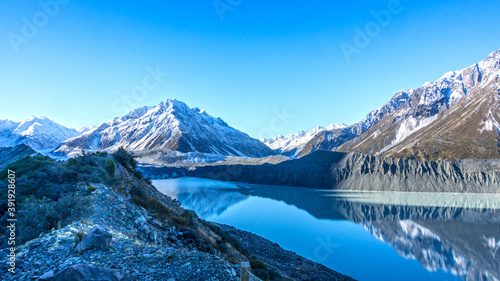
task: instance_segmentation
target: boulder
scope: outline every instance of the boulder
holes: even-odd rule
[[[54,271],[51,270],[47,272],[41,276],[38,280],[41,281],[54,281],[55,276],[54,275]]]
[[[88,281],[92,280],[115,281],[127,281],[138,280],[136,276],[129,274],[122,270],[115,269],[103,267],[99,267],[91,265],[85,264],[79,264],[71,266],[62,268],[59,272],[55,274],[54,281]]]
[[[198,238],[193,230],[187,229],[182,229],[181,232],[184,239],[189,239],[194,240],[198,239]]]
[[[106,228],[99,226],[95,226],[76,247],[75,251],[80,253],[89,250],[93,249],[106,250],[110,248],[110,244],[112,239],[112,234]]]

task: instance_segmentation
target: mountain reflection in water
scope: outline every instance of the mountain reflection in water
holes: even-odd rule
[[[377,239],[392,247],[403,260],[415,260],[426,270],[419,270],[410,262],[396,261],[400,268],[393,271],[405,271],[409,280],[500,280],[500,197],[494,194],[467,194],[329,191],[291,187],[255,185],[223,182],[192,178],[181,178],[172,180],[158,180],[153,183],[160,191],[180,201],[184,207],[196,211],[201,218],[233,225],[263,236],[291,250],[360,280],[397,280],[399,275],[387,272],[388,265],[380,260],[387,251],[384,247],[370,241],[351,225],[343,222],[350,222],[362,227]],[[316,233],[313,226],[300,237],[291,235],[294,243],[287,243],[286,238],[273,233],[277,228],[298,229],[294,224],[302,223],[300,209],[315,218],[316,223],[337,222],[336,231],[344,233],[345,238]],[[238,221],[238,214],[252,212],[259,214],[259,208],[264,215],[259,216],[259,221],[252,225]],[[336,253],[356,253],[358,247],[363,247],[358,251],[365,251],[367,261],[362,261],[353,254],[335,258]],[[277,219],[278,209],[286,209],[284,218]],[[279,202],[278,207],[269,207],[270,202]],[[311,223],[304,223],[300,228],[308,228]],[[387,264],[395,259],[387,258]]]

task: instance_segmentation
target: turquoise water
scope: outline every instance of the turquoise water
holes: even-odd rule
[[[466,280],[466,275],[471,281],[480,277],[484,280],[494,280],[499,278],[500,264],[500,234],[499,211],[495,195],[472,195],[418,194],[323,191],[301,188],[238,184],[193,178],[152,181],[158,190],[180,201],[184,207],[196,211],[200,217],[210,221],[231,225],[257,234],[277,243],[282,247],[359,280]]]

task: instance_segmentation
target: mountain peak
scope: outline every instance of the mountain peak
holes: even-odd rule
[[[49,123],[54,122],[45,116],[37,116],[33,115],[27,119],[26,120],[21,122],[22,123]]]
[[[45,119],[49,119],[45,116],[40,116],[32,115],[31,117],[26,120],[27,121],[36,120]]]
[[[227,125],[222,119],[213,117],[198,108],[191,109],[184,103],[176,99],[168,99],[161,102],[156,106],[147,106],[136,109],[124,116],[116,118],[87,133],[66,142],[57,151],[62,152],[71,156],[78,154],[83,150],[114,150],[121,147],[134,151],[169,150],[185,153],[196,153],[213,154],[225,156],[238,156],[259,157],[273,155],[272,151],[260,142],[237,130]]]
[[[272,138],[266,139],[265,138],[260,140],[262,142],[272,149],[276,152],[288,156],[295,157],[301,152],[305,145],[319,133],[321,132],[328,131],[345,128],[347,125],[340,123],[333,123],[325,127],[321,126],[317,126],[311,130],[307,131],[300,131],[294,134],[289,135],[285,136],[281,135],[278,135]]]
[[[333,130],[342,128],[347,127],[347,125],[343,123],[333,123],[329,125],[326,128],[326,130]]]
[[[185,103],[181,101],[174,98],[175,99],[167,99],[161,102],[160,102],[159,106],[166,107],[170,107],[175,108],[173,107],[183,108],[188,107]]]
[[[82,134],[95,129],[98,127],[92,125],[90,126],[83,126],[77,130],[79,134]]]
[[[500,49],[490,54],[487,58],[488,59],[499,59],[500,61]]]

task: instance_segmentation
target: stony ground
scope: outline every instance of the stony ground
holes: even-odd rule
[[[56,273],[65,268],[78,264],[86,264],[115,269],[119,269],[134,276],[139,280],[239,280],[239,271],[214,249],[195,237],[187,240],[184,236],[188,231],[183,232],[173,227],[162,224],[156,220],[143,208],[132,203],[122,194],[115,192],[104,185],[94,185],[98,189],[94,192],[93,211],[87,221],[77,222],[46,234],[25,244],[18,248],[17,263],[18,269],[16,275],[5,274],[2,280],[34,280],[51,271]],[[78,232],[89,233],[95,225],[103,226],[111,233],[112,237],[110,248],[104,251],[95,249],[79,253],[75,253],[75,238]],[[7,251],[0,252],[0,257],[5,257]]]
[[[36,280],[44,274],[52,271],[56,272],[66,267],[78,264],[88,264],[108,268],[119,269],[135,276],[140,280],[240,280],[236,277],[237,271],[233,266],[219,256],[186,247],[162,246],[144,243],[111,229],[113,237],[110,249],[106,251],[92,250],[79,254],[74,252],[75,242],[75,233],[82,231],[89,232],[93,226],[78,222],[31,241],[19,249],[18,259],[19,272],[14,276],[5,275],[1,280]]]

